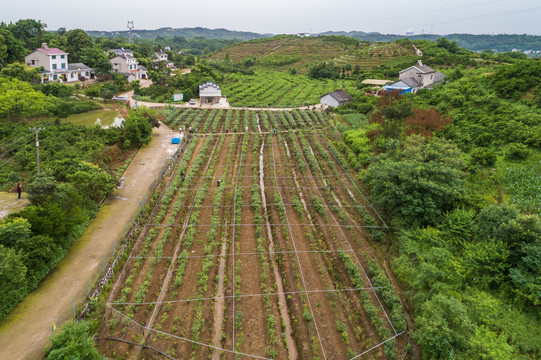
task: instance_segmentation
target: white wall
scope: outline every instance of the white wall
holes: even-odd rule
[[[320,103],[329,107],[337,107],[340,105],[338,101],[331,96],[327,94],[320,99]]]

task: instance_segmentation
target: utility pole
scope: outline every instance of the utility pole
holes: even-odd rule
[[[30,128],[30,130],[34,130],[35,131],[36,139],[36,147],[37,165],[37,173],[38,175],[40,171],[39,162],[39,140],[38,135],[39,131],[44,130],[44,128],[40,127],[33,127],[35,128]]]

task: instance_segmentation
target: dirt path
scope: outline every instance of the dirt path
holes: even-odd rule
[[[114,241],[118,242],[123,237],[124,225],[129,223],[130,219],[138,209],[139,203],[157,176],[167,158],[174,153],[175,149],[170,143],[173,132],[164,125],[154,130],[151,143],[140,150],[124,174],[125,179],[121,188],[116,189],[112,196],[104,202],[102,208],[80,238],[72,247],[66,256],[39,285],[37,289],[25,297],[24,301],[15,308],[0,326],[0,359],[41,359],[44,354],[44,347],[48,345],[52,321],[59,329],[61,324],[73,317],[72,300],[78,308],[86,298],[89,278],[94,278],[101,271],[103,258],[108,259],[112,254]]]

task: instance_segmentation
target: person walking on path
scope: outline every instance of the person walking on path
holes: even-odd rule
[[[217,180],[217,187],[220,187],[220,185],[222,181],[223,180]]]
[[[20,181],[17,185],[17,189],[16,189],[18,196],[18,200],[22,199],[21,198],[22,188]]]

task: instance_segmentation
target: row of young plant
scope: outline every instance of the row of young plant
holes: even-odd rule
[[[242,169],[244,166],[245,156],[248,152],[248,145],[250,136],[243,135],[242,139],[243,139],[240,149],[240,162],[239,169],[235,176],[234,205],[234,225],[233,250],[236,254],[241,252],[240,245],[240,228],[242,221],[242,209],[243,203],[242,198],[244,190],[242,186],[237,186],[238,176],[242,176]],[[236,335],[234,339],[234,347],[236,351],[241,352],[241,346],[245,340],[245,336],[242,331],[243,319],[243,314],[242,312],[243,306],[240,295],[242,295],[241,288],[242,262],[241,257],[235,257],[234,269],[233,286],[235,306],[235,310],[233,318]],[[244,112],[244,118],[246,121],[247,112]]]
[[[184,202],[186,193],[184,190],[189,188],[197,170],[202,169],[200,165],[200,161],[194,161],[187,177],[183,180],[182,172],[178,171],[177,178],[180,174],[180,181],[184,183],[179,193],[182,193],[177,198],[165,222],[166,229],[162,234],[172,234],[166,230],[170,229],[176,225],[183,222],[177,215],[181,208],[185,209],[186,216],[190,215],[186,222],[189,227],[184,235],[181,239],[184,250],[179,258],[177,258],[177,263],[187,261],[189,251],[193,243],[195,236],[195,231],[190,224],[200,218],[200,206],[205,196],[208,187],[208,183],[200,183],[192,202],[187,198],[187,202]],[[171,303],[168,303],[161,308],[161,316],[159,322],[153,325],[154,329],[161,330],[168,318],[168,313],[172,308]],[[171,299],[175,299],[178,293],[182,278],[179,278],[179,272],[177,267],[173,284],[166,284],[170,286],[171,294]],[[158,333],[154,335],[153,341],[156,342],[158,337],[170,340],[170,336],[163,333]],[[173,321],[172,333],[178,331],[177,323],[179,319],[177,315]],[[174,346],[169,352],[174,356],[175,351]],[[221,146],[220,140],[214,147],[214,149]],[[181,204],[190,204],[192,209],[188,210],[188,206],[184,206]],[[209,161],[215,161],[216,157],[211,157]],[[183,335],[185,336],[187,330],[183,329]],[[207,145],[214,139],[210,139],[205,145]],[[169,266],[169,258],[166,258]],[[212,164],[208,163],[207,168]]]
[[[191,213],[187,210],[189,217],[186,221],[186,231],[181,240],[182,242],[183,250],[177,260],[175,272],[175,277],[172,284],[168,284],[171,289],[171,299],[175,299],[183,282],[183,278],[197,231],[194,225],[200,221],[201,215],[201,206],[209,187],[210,178],[206,182],[202,179],[191,204]],[[191,331],[191,336],[195,341],[199,340],[201,330],[204,325],[204,321],[202,318],[202,302],[196,300],[193,311],[187,316],[193,315]],[[194,298],[198,299],[204,296],[199,292],[206,292],[208,277],[202,276],[202,273],[207,274],[207,270],[203,270],[197,274],[198,282],[197,280],[198,291]],[[153,327],[160,330],[165,322],[168,318],[168,312],[171,308],[171,304],[169,303],[162,308],[160,322]],[[213,171],[213,168],[218,158],[214,156],[210,158],[203,176],[209,171]],[[177,200],[184,199],[185,190],[191,186],[191,181],[184,183],[179,193],[183,193]],[[224,141],[224,138],[219,138],[215,146],[213,151],[220,151]],[[177,324],[180,316],[176,316],[173,322],[172,333],[179,331]],[[174,210],[172,213],[176,216],[175,211],[179,207],[185,202],[179,202],[177,206],[173,206]],[[203,262],[203,268],[209,268],[207,257]],[[198,163],[193,163],[192,170],[201,168]],[[183,327],[181,336],[186,336],[188,329]],[[165,334],[159,333],[158,337],[169,339]],[[173,346],[170,351],[170,355],[174,356],[175,350]],[[194,350],[198,348],[198,344],[192,343],[192,347]],[[209,138],[205,145],[211,143],[213,139]],[[192,173],[188,172],[188,177],[193,178]],[[205,255],[209,250],[205,245]],[[183,208],[188,209],[185,205]],[[187,203],[191,202],[189,199]]]
[[[323,239],[324,237],[323,232],[327,232],[327,239],[335,238],[334,229],[322,229],[317,220],[316,214],[323,217],[327,223],[328,219],[324,201],[320,197],[311,192],[310,198],[313,206],[308,210],[300,199],[303,192],[296,188],[292,190],[292,203],[296,213],[304,221],[309,220],[313,226],[305,234],[311,250],[316,252],[327,251],[335,247],[330,247]],[[351,346],[352,332],[354,338],[360,342],[362,338],[362,329],[352,325],[359,316],[358,312],[346,298],[339,293],[328,293],[327,298],[335,315],[336,321],[336,329],[339,332],[347,350],[348,357],[351,358],[356,355]],[[337,265],[333,256],[323,255],[325,253],[320,253],[314,256],[314,260],[321,275],[328,273],[333,280],[332,284],[326,284],[331,288],[344,288],[343,281],[339,279],[339,271],[329,271],[329,269],[335,269]],[[293,143],[293,152],[298,160],[296,161],[305,162],[298,148],[296,143]],[[347,314],[348,324],[338,320]],[[316,307],[321,306],[321,303],[317,302]],[[323,261],[318,260],[320,255]],[[339,301],[339,307],[336,301]]]
[[[301,270],[298,263],[294,261],[290,262],[294,279],[288,280],[287,274],[284,270],[281,259],[278,264],[282,266],[282,278],[285,283],[294,283],[295,288],[291,290],[299,292],[298,296],[302,310],[302,319],[307,328],[310,344],[311,358],[319,360],[322,355],[320,352],[320,340],[315,329],[315,325],[309,301],[303,285],[301,282]],[[273,189],[273,198],[281,224],[289,224],[286,211],[284,198],[286,194],[282,194],[279,187],[281,186],[278,182],[279,178],[285,179],[286,176],[291,175],[292,168],[286,167],[276,167],[275,174],[272,179]],[[293,252],[294,250],[292,243],[293,239],[291,239],[289,225],[284,225],[282,228],[282,237],[286,242],[288,251]],[[293,325],[297,334],[301,333],[301,327],[303,327],[303,323],[299,324],[299,320],[292,314]],[[291,295],[288,295],[288,309],[295,308]],[[281,133],[278,137],[279,143],[286,143]],[[275,156],[273,148],[273,156]]]
[[[383,299],[387,306],[392,309],[391,318],[397,331],[405,330],[406,323],[403,309],[397,296],[388,278],[380,272],[377,264],[373,260],[369,263],[369,267],[373,270],[372,275],[378,275],[374,281],[378,284],[373,286],[382,286]],[[315,173],[323,173],[317,161],[312,148],[302,133],[298,131],[298,136],[304,156],[308,163],[311,170]],[[391,334],[385,326],[385,322],[380,317],[376,321],[377,311],[375,314],[373,306],[370,300],[363,299],[363,305],[372,322],[377,327],[379,335],[383,337]],[[394,340],[386,343],[384,346],[387,357],[392,359],[396,357],[396,352]],[[329,208],[344,220],[346,220],[347,215],[341,207],[335,206]],[[324,198],[330,198],[329,189],[325,188],[321,190],[325,194]],[[294,153],[301,154],[297,148],[297,144],[293,142]],[[318,206],[318,202],[313,199],[313,203],[316,209],[322,209]],[[343,259],[347,261],[347,254],[339,253],[343,255]],[[354,265],[349,258],[350,263],[349,268]],[[363,297],[366,297],[366,292]]]
[[[215,262],[214,250],[216,246],[219,233],[219,229],[220,219],[219,215],[223,194],[225,187],[220,187],[215,190],[213,201],[214,208],[210,220],[210,226],[206,234],[206,240],[203,247],[205,256],[202,261],[201,269],[197,274],[197,290],[194,299],[202,299],[207,294],[210,280],[209,275]],[[201,333],[205,326],[205,320],[203,317],[203,311],[204,301],[197,301],[193,309],[194,317],[191,329],[191,339],[199,342]],[[198,212],[197,217],[190,218],[190,224],[198,224],[201,220],[199,214],[201,208],[200,206],[202,201],[205,196],[212,178],[209,177],[204,186],[200,202],[196,204]],[[214,174],[216,163],[218,160],[219,156],[215,156],[209,165],[207,174]],[[220,137],[217,153],[221,155],[221,149],[226,137]],[[200,348],[200,344],[192,343],[192,349],[196,350]],[[223,177],[227,177],[228,167],[224,167]],[[233,146],[228,146],[228,159]],[[231,139],[233,144],[235,139]]]
[[[307,137],[311,145],[314,145],[319,156],[325,159],[327,165],[326,169],[331,172],[334,177],[341,178],[348,176],[343,171],[339,171],[340,166],[340,162],[344,160],[339,151],[330,140],[325,132],[312,132],[308,134],[313,135]],[[355,205],[354,207],[357,213],[360,217],[369,232],[372,239],[381,243],[385,243],[385,234],[380,223],[376,219],[375,215],[366,209],[371,207],[368,205]],[[355,198],[351,191],[346,191],[347,195],[352,202],[356,203],[360,201]],[[316,137],[320,137],[323,141],[316,141]],[[364,199],[364,195],[360,194],[363,199]],[[323,143],[327,144],[324,146],[321,144]],[[323,167],[325,164],[321,163]],[[303,134],[298,136],[304,136]]]
[[[161,227],[156,225],[162,221],[167,214],[168,216],[164,223],[172,225],[184,199],[184,194],[179,194],[170,213],[168,208],[182,179],[181,172],[185,171],[188,164],[184,159],[191,159],[197,142],[191,142],[187,149],[182,162],[175,177],[173,178],[167,191],[162,199],[162,206],[151,221],[152,226],[145,237],[142,247],[137,255],[124,283],[124,287],[120,293],[120,297],[115,300],[115,303],[125,303],[131,297],[131,302],[136,303],[146,302],[148,289],[152,283],[155,266],[159,263],[163,254],[163,245],[171,233],[171,226],[167,226],[163,231]],[[120,306],[124,314],[131,319],[135,319],[135,314],[139,309],[140,305],[129,305],[125,307]],[[204,160],[208,144],[205,144],[198,155],[193,161],[193,165],[201,164]],[[130,296],[132,289],[132,284],[137,277],[142,277],[144,273],[144,280],[137,288],[134,295]],[[185,178],[186,184],[190,184],[199,166],[193,166],[191,170]],[[117,321],[114,316],[109,322],[109,326],[112,331],[116,325]],[[145,316],[153,309],[155,305],[151,303],[145,308]],[[125,325],[129,325],[129,321],[125,319]],[[127,327],[123,327],[122,332],[126,332]],[[153,259],[146,258],[153,255]],[[159,244],[155,244],[157,240]]]
[[[229,103],[235,106],[260,107],[260,106],[279,107],[291,107],[317,104],[320,96],[345,86],[346,90],[354,90],[352,81],[341,81],[325,79],[321,80],[312,79],[303,75],[291,75],[287,73],[271,72],[258,72],[256,75],[246,76],[242,79],[234,76],[229,76],[229,81],[222,86],[224,91],[228,96]]]

